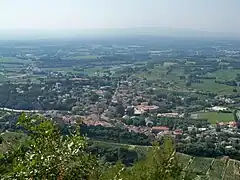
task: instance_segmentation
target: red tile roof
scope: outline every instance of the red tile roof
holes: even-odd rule
[[[170,129],[168,127],[164,126],[156,126],[152,127],[152,130],[167,131]]]

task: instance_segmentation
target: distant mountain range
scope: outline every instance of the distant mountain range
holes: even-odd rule
[[[211,32],[200,30],[182,29],[170,28],[150,27],[144,27],[140,28],[128,28],[108,29],[93,29],[85,30],[81,30],[78,32],[84,34],[88,34],[111,35],[146,35],[161,36],[180,37],[240,37],[240,34],[233,33],[215,32]]]
[[[142,27],[138,28],[130,28],[96,29],[92,29],[70,30],[28,30],[30,29],[24,30],[0,30],[0,40],[6,40],[11,39],[9,40],[20,39],[44,39],[55,38],[88,37],[99,37],[128,36],[153,36],[174,37],[178,37],[185,38],[183,37],[192,38],[203,38],[236,39],[240,39],[240,34],[236,33],[213,32],[204,31],[200,30],[180,29],[173,28],[151,27]]]

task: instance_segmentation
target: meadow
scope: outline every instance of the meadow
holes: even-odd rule
[[[212,124],[216,124],[218,122],[226,122],[233,121],[234,117],[233,119],[233,113],[229,113],[213,112],[198,112],[200,113],[196,113],[198,114],[198,118],[202,119],[206,119]]]

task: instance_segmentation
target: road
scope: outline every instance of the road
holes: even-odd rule
[[[13,109],[0,107],[0,110],[5,111],[14,112],[23,113],[21,112],[32,113],[38,113],[43,111],[37,110],[23,110]]]
[[[102,119],[106,121],[108,121],[109,118],[105,116],[106,113],[109,108],[110,106],[111,108],[112,102],[116,97],[118,90],[120,86],[120,81],[119,81],[116,88],[114,93],[111,99],[111,101],[108,106],[100,116],[101,118]]]
[[[60,112],[59,110],[26,110],[14,109],[1,107],[0,106],[0,110],[5,111],[11,112],[24,113],[50,113],[55,111]]]

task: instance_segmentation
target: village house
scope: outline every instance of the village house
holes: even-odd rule
[[[151,129],[152,133],[158,133],[166,131],[169,131],[169,128],[165,126],[156,126],[152,127],[152,131]]]

